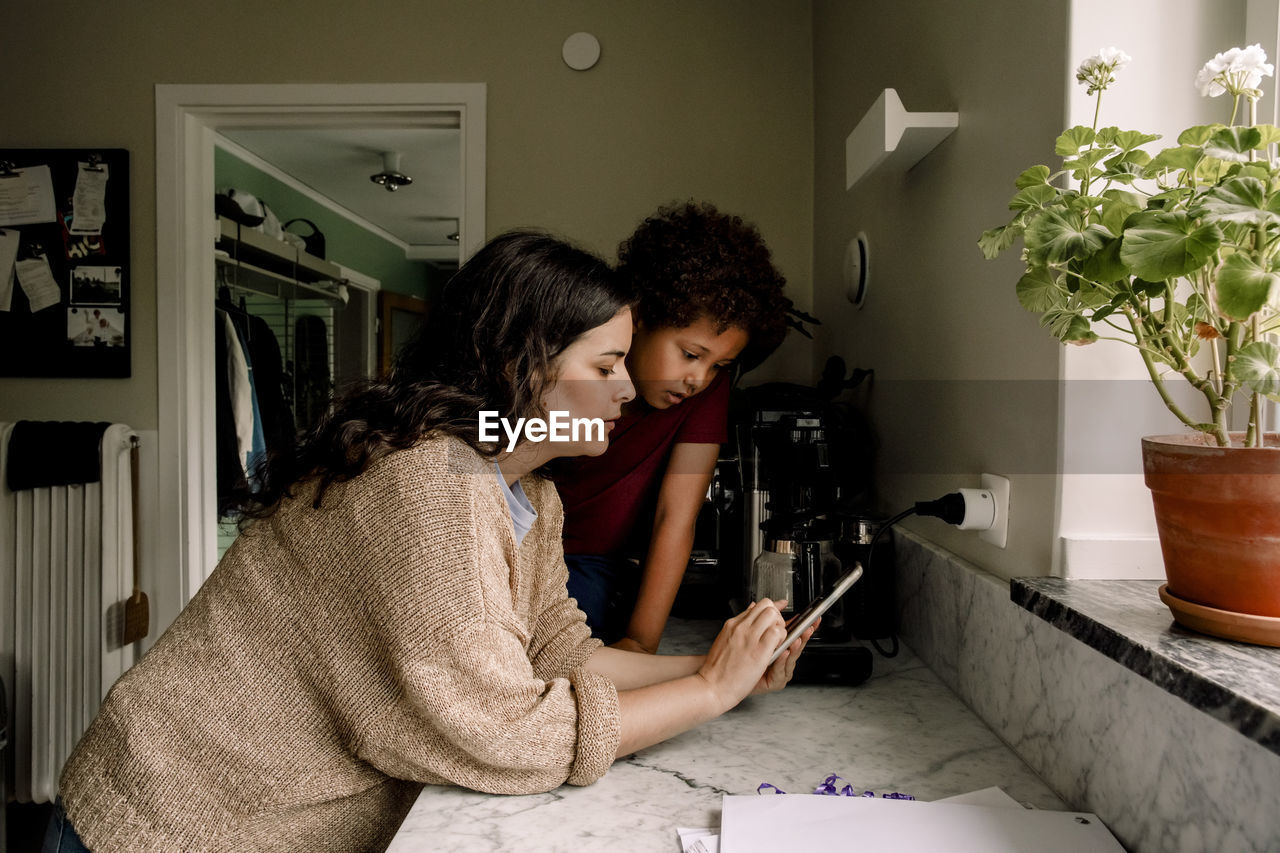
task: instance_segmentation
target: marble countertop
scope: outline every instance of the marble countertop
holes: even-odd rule
[[[1280,754],[1280,649],[1253,645],[1205,636],[1179,626],[1158,596],[1159,580],[1098,580],[1047,578],[1016,578],[1011,585],[1011,599],[1034,614],[1275,753]]]
[[[833,772],[860,791],[901,792],[928,801],[997,785],[1016,800],[1042,808],[1065,809],[1063,802],[907,648],[892,660],[875,655],[872,678],[857,687],[792,685],[780,693],[749,698],[729,713],[694,730],[620,760],[596,784],[522,796],[499,796],[430,785],[420,796],[389,848],[392,853],[415,851],[560,851],[626,850],[630,853],[678,850],[676,827],[717,827],[722,794],[751,794],[765,781],[791,793],[809,792]],[[673,619],[663,640],[662,653],[704,652],[719,623]]]

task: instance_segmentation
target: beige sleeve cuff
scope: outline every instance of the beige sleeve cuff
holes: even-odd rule
[[[573,686],[578,708],[578,737],[575,758],[567,782],[572,785],[583,786],[593,783],[605,774],[614,761],[620,742],[620,718],[617,691],[609,679],[579,667],[571,672],[569,678]]]
[[[583,665],[603,643],[598,639],[591,636],[590,630],[585,623],[585,616],[571,599],[563,598],[542,614],[535,626],[533,641],[531,645],[531,662],[538,677],[548,680],[566,676]]]

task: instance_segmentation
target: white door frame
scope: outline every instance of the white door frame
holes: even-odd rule
[[[462,84],[372,84],[156,85],[156,150],[158,418],[159,481],[157,565],[164,567],[159,584],[172,594],[163,597],[178,608],[159,607],[158,622],[163,629],[200,587],[216,561],[215,377],[214,372],[214,244],[216,229],[213,201],[214,131],[231,127],[437,126],[440,113],[459,114],[462,137],[463,207],[459,239],[461,259],[468,257],[483,243],[485,228],[485,83]]]

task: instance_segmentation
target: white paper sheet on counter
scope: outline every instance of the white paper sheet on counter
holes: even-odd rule
[[[851,844],[868,853],[935,853],[941,849],[953,853],[1125,853],[1122,847],[1097,817],[1092,814],[939,801],[933,802],[797,794],[793,795],[725,795],[722,800],[721,853],[776,853],[780,850],[803,849],[848,849]]]
[[[677,831],[682,853],[719,853],[719,828],[698,828],[678,827]],[[939,801],[993,807],[1016,808],[1027,808],[1013,798],[1000,788],[994,786],[979,790],[949,797]]]
[[[698,828],[678,827],[677,831],[682,853],[719,853],[719,836],[717,828]]]

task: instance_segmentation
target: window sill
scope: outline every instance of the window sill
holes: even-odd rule
[[[1177,625],[1157,595],[1161,580],[1080,580],[1053,578],[1019,578],[1012,580],[1010,598],[1016,604],[1276,754],[1280,754],[1280,649],[1222,640],[1195,633]]]

